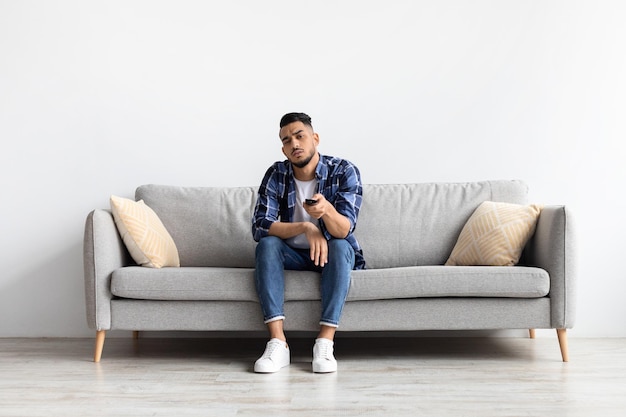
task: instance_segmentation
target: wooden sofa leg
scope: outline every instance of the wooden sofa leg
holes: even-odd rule
[[[95,348],[94,357],[94,362],[98,363],[100,361],[103,349],[105,338],[105,334],[107,333],[103,330],[99,330],[96,334]]]
[[[529,329],[529,336],[531,339],[535,339],[535,329]]]
[[[559,343],[562,356],[563,362],[568,362],[569,360],[568,349],[567,334],[567,330],[565,329],[557,329],[557,335]]]

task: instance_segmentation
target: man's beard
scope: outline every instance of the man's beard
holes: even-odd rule
[[[292,162],[293,165],[299,168],[303,168],[304,167],[310,163],[314,155],[315,154],[311,154],[309,157],[302,161],[298,162]]]

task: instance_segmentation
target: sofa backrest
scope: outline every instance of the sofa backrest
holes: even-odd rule
[[[484,201],[492,201],[525,204],[527,200],[527,186],[519,181],[485,181],[462,183],[433,183],[382,185],[363,185],[363,202],[355,234],[363,249],[368,268],[376,269],[380,268],[444,264],[448,258],[464,225],[476,208]]]
[[[521,204],[527,203],[527,187],[522,181],[483,181],[463,183],[430,183],[363,186],[363,202],[355,234],[363,249],[368,268],[380,268],[425,265],[436,265],[445,263],[463,226],[474,210],[484,201],[497,201]],[[142,200],[157,213],[177,245],[182,266],[254,267],[254,254],[255,244],[251,234],[251,220],[256,199],[257,187],[182,187],[158,185],[143,185],[136,189],[136,200]]]
[[[244,267],[254,267],[256,241],[252,239],[251,220],[256,199],[256,188],[250,187],[183,187],[156,185],[145,185],[137,188],[135,195],[136,200],[143,199],[145,203],[155,211],[172,237],[178,249],[181,266]]]

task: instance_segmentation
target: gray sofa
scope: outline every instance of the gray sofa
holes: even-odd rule
[[[355,233],[364,251],[368,269],[353,271],[351,287],[339,328],[343,332],[500,329],[529,329],[532,338],[536,329],[556,329],[563,361],[568,361],[566,331],[574,322],[575,259],[571,215],[565,206],[546,206],[540,214],[534,235],[525,248],[518,266],[444,266],[466,221],[481,202],[488,200],[521,204],[527,203],[527,186],[521,181],[483,181],[485,182],[364,185],[362,207]],[[142,200],[156,212],[176,243],[182,267],[157,269],[135,266],[120,237],[109,209],[96,209],[87,216],[84,239],[85,291],[88,325],[97,331],[94,361],[100,361],[106,330],[161,331],[169,330],[249,332],[265,330],[254,286],[253,276],[255,243],[251,235],[251,218],[256,198],[256,187],[215,188],[144,185],[136,189],[136,200]],[[320,312],[319,275],[313,272],[286,271],[285,328],[289,331],[317,331]]]

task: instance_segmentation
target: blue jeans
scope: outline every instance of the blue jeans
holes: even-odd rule
[[[328,263],[323,267],[316,266],[310,259],[310,253],[308,249],[302,250],[292,248],[281,239],[274,236],[267,236],[260,240],[256,249],[256,259],[255,284],[264,317],[265,323],[285,318],[283,309],[285,284],[284,279],[284,270],[307,270],[321,272],[321,294],[322,312],[320,324],[333,327],[337,327],[350,286],[351,274],[355,261],[355,251],[345,239],[331,239],[328,243]]]

